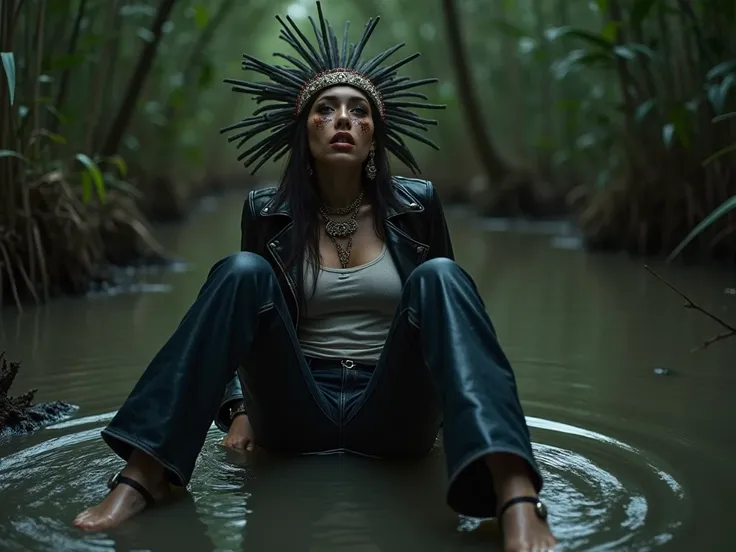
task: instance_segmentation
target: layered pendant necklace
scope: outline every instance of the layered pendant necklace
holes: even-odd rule
[[[319,209],[320,214],[324,220],[326,225],[325,230],[327,235],[336,247],[338,258],[342,268],[347,268],[349,263],[352,249],[353,237],[359,227],[356,220],[361,205],[362,205],[364,194],[362,190],[358,197],[349,206],[340,208],[330,208],[322,205]],[[350,214],[350,218],[343,221],[336,221],[330,218],[330,215],[335,215],[342,216]],[[347,239],[346,245],[339,244],[338,239]]]

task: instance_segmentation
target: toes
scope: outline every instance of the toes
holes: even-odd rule
[[[77,515],[74,519],[73,522],[74,525],[78,525],[82,524],[86,522],[90,516],[90,511],[86,510]]]

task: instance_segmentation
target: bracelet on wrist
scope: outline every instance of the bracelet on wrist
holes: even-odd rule
[[[234,405],[230,408],[229,413],[230,421],[234,420],[234,418],[240,415],[246,414],[246,410],[244,401],[240,401]]]

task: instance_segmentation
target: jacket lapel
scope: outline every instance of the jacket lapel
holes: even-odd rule
[[[418,200],[405,188],[398,183],[394,183],[397,197],[396,205],[388,211],[384,227],[387,247],[398,270],[402,283],[406,281],[413,270],[426,259],[429,251],[429,245],[420,241],[408,233],[401,219],[406,216],[423,212],[424,208]],[[267,236],[266,248],[271,259],[279,269],[281,279],[286,283],[292,299],[292,315],[297,328],[299,321],[299,301],[296,284],[300,267],[294,266],[287,270],[287,264],[293,254],[295,245],[294,234],[294,226],[288,204],[286,200],[280,201],[276,195],[260,210],[260,215],[266,217],[283,218],[285,224],[271,236]]]
[[[403,284],[414,269],[425,260],[429,249],[428,245],[409,235],[402,227],[401,218],[405,215],[421,213],[424,209],[420,202],[404,187],[395,182],[395,189],[397,193],[397,199],[396,206],[389,211],[385,222],[385,233],[387,245],[400,276]]]

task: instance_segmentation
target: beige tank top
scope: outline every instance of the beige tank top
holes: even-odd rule
[[[361,266],[343,269],[320,267],[316,287],[312,295],[313,284],[312,271],[305,268],[304,289],[307,296],[306,313],[299,325],[299,340],[304,354],[311,357],[331,359],[349,359],[359,363],[374,364],[378,361],[387,337],[401,295],[402,285],[399,274],[385,244],[377,259]]]

